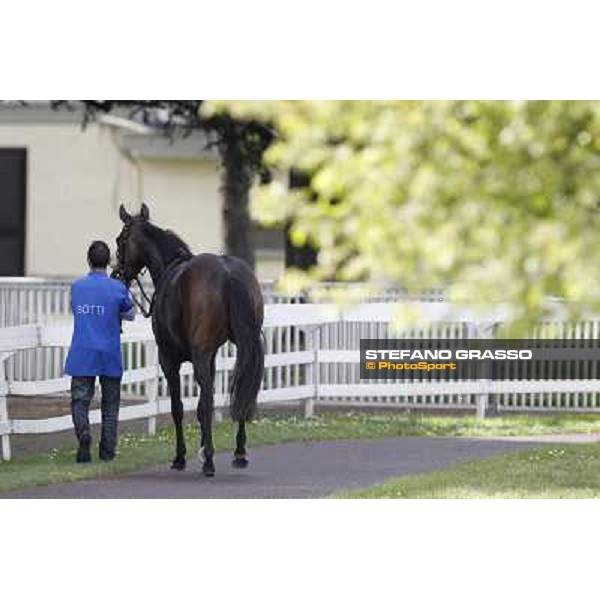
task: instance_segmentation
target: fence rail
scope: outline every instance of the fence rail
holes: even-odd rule
[[[384,338],[388,337],[453,339],[488,336],[493,325],[506,319],[509,313],[505,307],[497,306],[483,317],[467,308],[460,308],[438,301],[417,303],[420,313],[419,326],[396,333],[389,329],[398,306],[390,302],[368,303],[344,310],[330,304],[268,304],[265,308],[265,374],[258,403],[302,401],[306,415],[312,414],[315,403],[345,406],[371,406],[468,409],[484,417],[491,401],[499,411],[540,410],[600,411],[600,377],[586,380],[528,381],[520,379],[499,381],[485,380],[446,382],[416,382],[393,380],[360,380],[358,347],[361,338]],[[49,372],[51,376],[26,378],[7,368],[18,353],[51,351],[65,353],[70,342],[72,323],[64,319],[57,322],[31,324],[0,328],[0,432],[4,460],[10,459],[10,436],[25,433],[46,433],[71,429],[70,415],[40,420],[11,419],[7,409],[7,394],[30,396],[68,392],[70,382],[61,372]],[[122,408],[120,420],[147,418],[150,433],[155,430],[157,416],[171,411],[166,386],[157,362],[157,353],[149,322],[138,319],[132,323],[125,323],[122,340],[126,366],[123,382],[126,389],[143,398],[143,403]],[[235,359],[235,347],[228,344],[219,351],[216,365],[215,406],[221,409],[227,407],[229,382]],[[539,337],[546,337],[550,330],[564,338],[588,339],[597,337],[600,321],[591,317],[583,322],[574,324],[555,322],[539,328]],[[195,409],[198,391],[192,376],[191,365],[185,364],[181,370],[183,403],[186,410]],[[91,421],[96,424],[100,419],[99,411],[92,411]]]
[[[70,320],[70,280],[65,279],[25,278],[7,278],[0,278],[0,328],[20,325],[62,322],[67,324]],[[299,304],[307,302],[323,302],[323,293],[341,289],[352,291],[355,299],[373,302],[392,302],[413,299],[424,301],[438,301],[443,295],[438,289],[415,296],[410,296],[398,287],[390,287],[374,295],[358,286],[343,284],[327,283],[315,286],[311,294],[286,294],[277,291],[273,282],[263,281],[262,286],[265,304]],[[4,366],[10,380],[41,381],[60,378],[66,356],[66,347],[45,346],[25,349],[14,352]],[[265,331],[271,348],[288,351],[298,347],[301,342],[291,324],[286,327]],[[134,340],[123,344],[124,365],[128,368],[145,364],[145,344]],[[331,344],[340,344],[354,336],[350,327],[334,325],[324,327],[322,338]],[[136,381],[125,385],[124,393],[145,395],[145,382]],[[283,368],[274,368],[267,371],[267,384],[276,384],[284,373]],[[190,375],[183,380],[184,387],[190,394],[194,384]],[[291,369],[296,380],[301,376],[302,367],[298,365]],[[346,365],[330,368],[330,373],[347,371]],[[152,280],[145,280],[144,285],[148,292],[152,293]],[[131,290],[138,300],[143,301],[135,284]],[[225,385],[228,375],[221,372],[221,385]],[[231,356],[232,347],[224,349],[226,355]]]

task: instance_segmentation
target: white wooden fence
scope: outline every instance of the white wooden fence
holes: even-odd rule
[[[0,328],[28,324],[41,324],[70,321],[70,279],[12,278],[0,278]],[[11,380],[32,381],[43,381],[60,377],[66,357],[66,347],[38,347],[15,351],[5,363],[6,376]],[[344,291],[350,288],[361,301],[382,302],[404,301],[412,298],[396,287],[392,287],[374,296],[365,294],[354,286],[327,283],[316,287],[310,301],[319,302],[321,291],[343,287]],[[302,345],[299,332],[291,326],[265,330],[268,346],[271,352],[298,350]],[[347,324],[333,324],[322,327],[322,339],[329,349],[346,349],[349,341],[354,340],[359,332],[357,327],[351,327]],[[292,295],[277,292],[272,282],[262,282],[263,293],[266,304],[296,304],[305,302],[310,299],[304,294]],[[124,365],[129,368],[135,368],[145,364],[145,343],[134,340],[123,344]],[[126,384],[123,392],[138,395],[145,395],[145,383],[140,381]],[[352,366],[342,364],[329,368],[325,375],[347,378],[347,372]],[[267,373],[267,384],[277,384],[285,369],[269,369]],[[442,296],[440,292],[435,290],[421,295],[416,299],[427,301],[438,301]],[[182,383],[187,393],[192,393],[193,383],[191,376],[185,376]],[[292,369],[296,378],[300,377],[302,366],[296,366]],[[148,292],[152,294],[152,281],[143,282]],[[377,327],[363,327],[366,333],[376,333]],[[223,386],[228,376],[224,371],[219,376]],[[231,356],[232,347],[224,349],[224,356]],[[134,284],[132,290],[140,301],[139,291]]]
[[[31,277],[0,277],[0,328],[30,324],[69,323],[71,318],[70,311],[70,290],[71,280],[63,279],[50,279]],[[47,346],[15,350],[5,362],[4,366],[6,377],[14,381],[43,381],[60,377],[66,357],[67,346]],[[123,344],[124,365],[130,369],[145,365],[146,344],[133,338]],[[292,296],[275,292],[272,282],[263,282],[262,286],[265,302],[271,304],[281,303],[292,304],[305,300],[301,295]],[[298,346],[298,340],[294,339],[295,332],[287,330],[270,330],[268,334],[273,348],[280,344],[288,349],[290,345]],[[125,385],[123,392],[138,395],[145,395],[145,385],[143,381],[133,381]],[[191,393],[193,382],[189,373],[182,382],[187,393]],[[147,280],[144,285],[150,295],[153,290],[151,281]],[[221,386],[226,384],[227,373],[219,374]],[[224,348],[223,356],[231,356],[232,348]],[[141,300],[137,286],[133,286],[132,292]],[[282,369],[269,372],[269,378],[273,373],[280,375]]]
[[[487,337],[492,324],[504,321],[508,312],[500,306],[487,313],[484,319],[468,309],[457,309],[444,302],[418,302],[420,312],[419,327],[391,334],[387,327],[394,319],[397,305],[388,302],[364,304],[345,311],[328,304],[271,304],[266,306],[264,327],[266,343],[265,375],[259,403],[295,401],[303,401],[305,414],[311,416],[315,404],[469,409],[484,417],[491,398],[499,410],[550,410],[595,411],[600,409],[600,378],[567,381],[483,380],[447,382],[414,382],[395,380],[359,380],[359,342],[361,338],[393,337],[416,338],[444,338]],[[27,433],[45,433],[68,430],[72,427],[70,416],[33,420],[11,419],[7,409],[6,395],[11,394],[28,396],[67,392],[70,380],[62,376],[32,380],[13,378],[5,368],[14,353],[54,348],[66,350],[70,342],[72,326],[69,320],[57,323],[23,325],[0,329],[0,431],[3,459],[10,459],[10,435]],[[149,323],[141,319],[124,325],[123,348],[135,343],[139,349],[139,360],[129,362],[123,380],[127,387],[137,386],[145,402],[121,409],[120,420],[147,419],[150,433],[155,430],[157,415],[171,412],[166,387],[158,366],[155,346]],[[235,359],[235,348],[228,344],[218,354],[215,406],[222,409],[227,405],[229,378]],[[600,321],[590,319],[579,324],[554,323],[547,325],[560,337],[597,338]],[[195,409],[198,392],[192,379],[191,364],[182,368],[182,393],[185,410]],[[91,422],[99,423],[100,411],[91,411]],[[547,332],[543,326],[538,333],[541,338]]]

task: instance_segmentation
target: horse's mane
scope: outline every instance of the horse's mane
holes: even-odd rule
[[[142,228],[144,233],[158,248],[162,255],[168,257],[169,260],[176,256],[188,258],[192,257],[192,253],[188,245],[176,234],[170,230],[166,230],[156,226],[149,222],[145,222]]]

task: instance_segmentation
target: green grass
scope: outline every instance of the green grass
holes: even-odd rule
[[[382,484],[363,489],[337,493],[334,498],[382,498],[455,499],[544,498],[549,499],[600,498],[600,444],[584,445],[557,445],[460,463],[455,466],[426,474],[393,478]]]
[[[298,441],[370,438],[405,435],[430,436],[487,436],[532,435],[573,432],[600,432],[600,416],[512,416],[482,420],[472,417],[410,416],[403,414],[388,414],[347,413],[343,414],[328,414],[309,419],[293,416],[280,417],[272,416],[260,419],[248,427],[249,449],[260,445]],[[154,437],[125,435],[120,438],[118,458],[109,464],[95,461],[87,465],[74,464],[74,448],[55,449],[48,453],[25,456],[9,462],[0,462],[0,491],[60,482],[69,482],[97,477],[112,476],[167,463],[174,453],[174,436],[172,428],[164,428]],[[233,451],[234,425],[224,421],[213,428],[216,451]],[[194,425],[186,428],[189,458],[197,453],[197,431]]]

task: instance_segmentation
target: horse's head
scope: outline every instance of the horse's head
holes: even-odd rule
[[[142,228],[145,223],[149,221],[150,218],[148,206],[143,202],[139,215],[130,215],[126,210],[123,205],[120,206],[119,213],[120,218],[123,223],[123,227],[120,233],[116,239],[117,247],[117,264],[111,276],[121,280],[125,285],[129,285],[133,279],[137,277],[145,265],[145,261],[142,243],[143,239]]]

